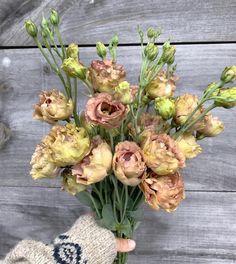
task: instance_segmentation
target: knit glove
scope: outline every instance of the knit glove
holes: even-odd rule
[[[6,257],[4,261],[0,262],[0,264],[73,264],[112,264],[115,258],[117,251],[115,238],[112,232],[98,226],[92,216],[81,216],[76,222],[69,231],[57,237],[52,245],[46,245],[40,242],[25,240],[19,243]]]

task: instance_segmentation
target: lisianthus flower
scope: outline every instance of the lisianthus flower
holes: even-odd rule
[[[59,125],[54,126],[49,133],[42,141],[51,149],[52,153],[52,160],[57,166],[62,167],[76,164],[82,160],[88,152],[90,147],[90,141],[87,133],[85,129],[80,127],[76,127],[74,123],[69,123],[63,126]]]
[[[200,139],[204,138],[205,137],[213,137],[219,135],[224,129],[224,125],[222,121],[221,121],[216,117],[214,117],[210,114],[205,116],[203,122],[204,120],[204,126],[203,128],[198,130],[197,133],[197,138]]]
[[[127,108],[120,102],[115,100],[113,100],[112,96],[106,93],[99,93],[94,97],[90,98],[86,104],[85,115],[88,121],[93,123],[110,129],[119,127],[121,123],[126,116],[127,112]]]
[[[185,133],[179,137],[176,141],[178,142],[178,145],[180,149],[185,156],[185,157],[189,159],[195,157],[202,152],[202,149],[200,145],[198,144],[197,143],[196,138],[191,134],[193,133]]]
[[[179,169],[185,167],[185,157],[178,145],[176,141],[166,134],[157,134],[151,133],[144,136],[142,144],[142,148],[144,159],[148,167],[153,170],[156,174],[160,175],[164,175],[171,174],[175,172]]]
[[[42,91],[39,96],[39,103],[35,105],[35,110],[33,114],[33,118],[39,120],[44,121],[51,124],[55,124],[58,120],[63,120],[68,118],[72,115],[73,111],[73,104],[71,99],[68,100],[64,95],[64,94],[57,90],[53,89],[54,90],[46,91]]]
[[[53,163],[52,160],[52,154],[51,150],[46,144],[42,143],[37,145],[35,151],[33,155],[30,163],[32,167],[31,171],[30,173],[33,179],[49,178],[53,178],[57,176],[60,172],[60,168]]]
[[[114,97],[115,99],[121,101],[124,105],[129,104],[133,102],[137,94],[138,88],[138,86],[136,85],[130,85],[127,81],[123,81],[116,87],[115,88]]]
[[[169,97],[173,96],[176,89],[176,85],[177,77],[175,76],[170,76],[170,78],[167,77],[167,75],[166,71],[162,71],[158,73],[154,80],[153,80],[148,84],[146,88],[146,92],[149,96],[150,98],[154,99],[158,97],[163,97],[161,96]]]
[[[104,179],[107,175],[109,170],[110,170],[112,162],[112,154],[110,146],[98,136],[97,136],[92,139],[91,148],[91,150],[88,155],[85,156],[81,162],[77,164],[72,167],[72,175],[76,177],[76,182],[85,185],[89,185],[100,181]]]
[[[141,190],[144,194],[146,201],[152,209],[157,210],[161,208],[168,212],[175,211],[180,203],[185,197],[183,178],[178,171],[173,174],[162,176],[155,175],[152,171],[148,176],[148,177],[144,179],[140,185]]]
[[[125,79],[126,74],[123,65],[114,63],[113,64],[112,60],[102,60],[104,61],[97,60],[93,60],[89,69],[89,74],[91,81],[92,84],[95,90],[96,91],[101,92],[105,92],[111,94],[113,94],[115,90],[115,87],[119,85],[119,83],[123,82]]]
[[[142,154],[142,152],[139,146],[134,142],[125,141],[117,144],[115,149],[115,153],[113,159],[113,170],[115,175],[122,183],[126,185],[135,186],[139,184],[144,176],[145,175],[146,167]]]

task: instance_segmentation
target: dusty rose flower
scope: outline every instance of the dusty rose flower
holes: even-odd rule
[[[200,145],[198,144],[197,143],[196,138],[191,134],[193,133],[185,133],[179,137],[176,141],[177,141],[180,149],[185,156],[185,157],[190,159],[195,157],[202,152],[202,149]]]
[[[50,91],[42,91],[39,96],[39,103],[35,105],[35,110],[33,114],[33,118],[36,119],[40,120],[45,121],[48,123],[53,124],[57,122],[59,120],[63,120],[68,118],[72,115],[73,111],[73,104],[71,99],[67,100],[66,97],[59,91],[54,89]]]
[[[183,125],[186,121],[190,115],[195,109],[198,105],[198,97],[194,95],[188,93],[178,97],[175,102],[175,115],[174,119],[176,124],[179,125]],[[202,121],[200,121],[195,124],[192,129],[196,130],[197,129],[202,128],[204,125]],[[204,108],[201,108],[194,114],[193,119],[195,119],[202,113],[203,109]]]
[[[115,149],[115,153],[113,159],[113,170],[115,175],[122,183],[126,185],[135,186],[139,184],[144,176],[145,175],[146,167],[141,151],[140,147],[134,142],[125,141],[117,144]]]
[[[148,167],[153,170],[156,174],[161,175],[165,175],[170,174],[175,172],[179,169],[185,167],[185,156],[181,151],[177,143],[169,136],[165,134],[157,134],[151,133],[145,137],[142,143],[142,148],[144,159]]]
[[[85,185],[89,185],[103,180],[107,175],[109,170],[110,170],[112,162],[112,154],[110,146],[98,136],[92,139],[92,145],[90,153],[79,163],[72,167],[72,175],[76,177],[76,182]]]
[[[95,90],[96,91],[109,93],[113,95],[115,87],[119,85],[119,83],[125,80],[126,73],[125,72],[123,65],[114,63],[113,64],[111,60],[105,60],[101,61],[97,60],[93,60],[91,64],[91,66],[89,70],[89,75],[93,86]]]
[[[159,210],[161,208],[168,212],[175,211],[181,201],[185,198],[184,185],[182,177],[179,172],[159,177],[153,173],[149,174],[149,176],[145,179],[144,179],[140,185],[140,187],[144,194],[146,202],[150,205],[149,206],[155,210]]]
[[[176,89],[176,85],[177,77],[175,76],[171,76],[168,80],[166,71],[160,71],[154,80],[150,82],[146,88],[146,91],[150,98],[155,99],[155,98],[164,96],[169,97],[173,96]]]
[[[63,180],[62,183],[62,190],[64,190],[73,195],[77,195],[76,194],[85,190],[86,190],[87,186],[76,182],[76,177],[72,175],[72,173],[70,169],[65,169],[62,173]]]
[[[87,133],[84,128],[76,127],[74,123],[69,123],[64,126],[60,125],[53,126],[49,134],[42,141],[51,149],[52,153],[52,160],[57,166],[62,167],[76,164],[82,160],[88,152],[90,147],[90,141]]]
[[[205,137],[213,137],[219,135],[224,129],[224,125],[222,121],[221,121],[216,117],[214,117],[210,114],[205,116],[203,121],[205,126],[197,131],[197,138],[200,139],[204,138]]]
[[[92,97],[92,98],[88,100],[87,105],[86,103],[85,115],[88,121],[98,125],[100,125],[106,128],[114,128],[119,127],[122,121],[125,117],[127,112],[127,109],[121,102],[113,100],[112,96],[106,93],[101,93],[96,96],[97,97]]]
[[[34,153],[32,156],[31,162],[32,168],[30,173],[33,179],[48,178],[52,178],[56,177],[59,173],[60,172],[60,168],[55,165],[52,161],[52,153],[50,149],[46,144],[42,143],[37,145]]]
[[[142,113],[138,121],[138,124],[143,128],[146,130],[149,129],[154,131],[164,122],[162,118],[158,115],[151,114],[146,112],[145,112],[143,113]]]

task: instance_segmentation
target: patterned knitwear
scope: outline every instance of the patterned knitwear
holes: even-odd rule
[[[0,264],[109,264],[113,263],[117,252],[115,236],[109,231],[97,225],[93,217],[87,215],[79,218],[68,232],[60,235],[55,239],[53,245],[46,245],[40,242],[29,240],[22,240],[6,257],[4,261],[0,261]]]

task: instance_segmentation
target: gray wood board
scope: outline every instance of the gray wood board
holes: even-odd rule
[[[125,0],[70,0],[66,1],[60,0],[33,0],[29,1],[25,0],[1,0],[0,5],[0,45],[5,46],[23,46],[34,45],[33,41],[26,34],[24,28],[24,21],[30,18],[38,23],[40,22],[43,12],[46,17],[52,7],[56,8],[60,13],[62,18],[61,30],[65,43],[75,41],[82,44],[93,44],[100,40],[107,43],[113,33],[118,33],[120,37],[120,43],[136,43],[140,41],[137,32],[137,26],[140,25],[146,28],[153,26],[161,29],[164,34],[160,37],[160,41],[164,41],[170,37],[173,42],[197,42],[236,41],[236,18],[235,14],[236,6],[236,2],[233,0],[221,1],[223,0],[200,0],[196,1],[192,0],[185,1],[185,0],[172,1],[160,0],[145,0],[147,1]]]
[[[44,180],[34,181],[29,178],[29,162],[36,145],[49,130],[49,126],[38,121],[32,120],[32,107],[38,100],[38,93],[43,89],[50,89],[54,87],[62,88],[57,78],[48,69],[44,60],[39,53],[37,49],[33,49],[17,50],[1,50],[0,55],[1,59],[0,66],[1,85],[0,86],[0,120],[8,124],[12,130],[12,138],[4,148],[0,152],[0,186],[39,186],[52,187],[58,186],[58,181],[52,180]],[[236,158],[235,153],[236,147],[235,134],[236,130],[235,113],[235,109],[228,110],[220,109],[214,112],[218,116],[225,122],[225,132],[217,138],[204,139],[201,143],[204,149],[203,154],[199,155],[196,159],[189,161],[184,171],[186,184],[186,188],[192,190],[236,190],[235,171],[236,167],[235,162]],[[181,76],[177,86],[178,94],[183,93],[188,91],[200,95],[208,83],[218,79],[223,68],[227,65],[235,64],[236,52],[236,44],[218,45],[187,45],[179,46],[177,51],[178,75]],[[139,48],[133,47],[123,47],[118,50],[118,61],[124,64],[127,71],[127,79],[136,84],[140,62]],[[81,48],[81,59],[87,63],[92,59],[96,57],[94,48]],[[85,97],[80,96],[80,103],[84,105]],[[10,61],[10,65],[6,64],[6,61]]]
[[[187,192],[186,199],[174,213],[154,212],[145,206],[143,222],[140,227],[136,232],[137,248],[130,258],[130,263],[210,263],[235,263],[236,257],[235,247],[236,239],[236,216],[234,212],[236,211],[236,193],[210,192]],[[30,238],[50,243],[56,235],[67,230],[76,219],[82,214],[86,212],[85,208],[81,206],[75,198],[66,193],[62,192],[58,189],[44,188],[27,188],[11,187],[13,188],[0,187],[0,256],[2,257],[19,241],[25,238]]]

